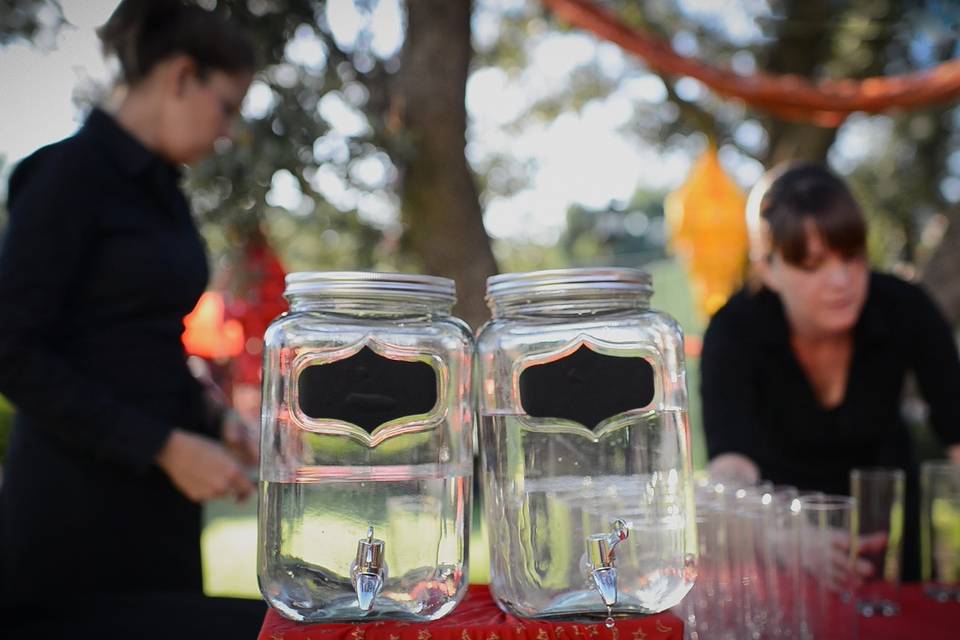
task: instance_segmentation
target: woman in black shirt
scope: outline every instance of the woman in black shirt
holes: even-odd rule
[[[856,467],[885,466],[905,468],[908,473],[908,502],[915,503],[916,472],[911,443],[900,409],[907,374],[912,372],[929,407],[930,422],[946,444],[951,458],[960,464],[960,360],[950,327],[922,289],[889,275],[869,272],[866,259],[866,221],[844,182],[819,165],[796,165],[776,174],[769,186],[751,195],[752,264],[758,282],[735,295],[712,318],[704,338],[702,357],[702,402],[711,472],[752,482],[759,477],[809,490],[849,494],[849,471]],[[908,510],[907,536],[916,531],[916,510]]]
[[[195,163],[210,154],[217,139],[227,135],[251,80],[255,59],[248,39],[219,15],[173,0],[124,0],[100,32],[105,49],[120,58],[126,92],[114,114],[95,109],[77,135],[37,151],[18,165],[9,182],[9,223],[0,252],[0,391],[18,408],[0,494],[0,601],[52,606],[63,601],[64,591],[90,593],[202,592],[200,551],[201,501],[224,495],[246,496],[253,490],[238,455],[221,441],[221,426],[187,367],[181,340],[183,321],[207,285],[205,251],[179,184],[179,165]]]

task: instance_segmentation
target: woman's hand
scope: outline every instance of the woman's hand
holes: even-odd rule
[[[947,455],[949,459],[952,463],[956,465],[960,465],[960,444],[955,444],[947,448]]]
[[[876,558],[882,555],[888,545],[887,533],[881,532],[862,535],[852,541],[848,532],[837,529],[825,532],[814,527],[809,530],[801,533],[803,564],[807,572],[813,574],[832,591],[842,592],[870,580],[882,577],[875,563]],[[855,547],[851,551],[851,543]]]
[[[715,457],[709,462],[708,471],[712,478],[737,482],[749,485],[755,484],[759,479],[759,470],[757,466],[751,459],[744,455],[735,453],[726,453]]]
[[[251,425],[236,411],[232,409],[227,409],[224,414],[221,431],[221,436],[224,444],[243,464],[252,467],[257,465],[259,457],[259,440],[256,427]]]
[[[229,495],[243,501],[253,492],[254,486],[248,479],[240,462],[220,443],[203,436],[175,428],[156,459],[157,463],[181,492],[194,502],[200,502]]]
[[[882,531],[860,535],[857,550],[858,555],[855,565],[855,570],[858,577],[863,580],[876,579],[882,578],[881,572],[882,568],[882,560],[888,545],[888,534]]]

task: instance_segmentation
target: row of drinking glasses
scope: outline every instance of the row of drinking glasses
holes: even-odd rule
[[[696,488],[699,565],[697,584],[675,611],[684,621],[687,638],[698,640],[728,639],[733,640],[773,638],[853,638],[856,632],[853,564],[857,532],[853,498],[812,493],[801,495],[796,488],[765,483],[754,486],[740,486],[727,483],[703,481]]]
[[[904,522],[904,472],[896,469],[853,469],[850,479],[851,497],[798,492],[796,488],[765,483],[747,486],[702,479],[696,489],[699,560],[699,575],[695,587],[676,610],[686,623],[687,637],[695,640],[787,638],[856,638],[857,610],[864,615],[897,615]],[[925,593],[939,601],[960,600],[960,466],[933,460],[921,466],[921,549]]]

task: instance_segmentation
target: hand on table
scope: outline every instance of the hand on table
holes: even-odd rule
[[[722,480],[733,481],[747,485],[756,484],[759,479],[759,470],[757,466],[751,459],[744,455],[736,453],[725,453],[715,457],[710,461],[708,469],[711,478]]]
[[[230,495],[244,501],[253,491],[255,487],[248,479],[240,462],[220,443],[204,436],[174,428],[164,447],[158,455],[156,461],[180,491],[195,503]]]
[[[858,536],[856,543],[856,556],[851,557],[849,534],[839,531],[831,533],[829,553],[829,557],[825,563],[819,565],[815,562],[808,565],[808,570],[817,572],[826,571],[827,582],[839,589],[851,579],[857,584],[869,579],[877,577],[877,567],[868,558],[875,558],[886,549],[888,536],[884,531]],[[807,551],[815,557],[817,552],[816,545],[818,541],[816,536],[811,536],[808,542],[812,548]]]
[[[952,463],[956,465],[960,465],[960,444],[955,444],[947,448],[947,457]]]
[[[871,561],[869,558],[876,559],[882,557],[886,550],[888,542],[888,536],[886,532],[881,531],[868,534],[860,535],[858,541],[857,556],[854,568],[858,577],[862,580],[881,577],[878,574],[878,568],[875,561]]]
[[[251,425],[236,411],[228,408],[224,415],[221,436],[224,444],[243,464],[252,467],[257,464],[259,457],[259,440],[256,427]]]

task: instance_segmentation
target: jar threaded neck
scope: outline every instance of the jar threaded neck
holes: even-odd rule
[[[446,278],[422,275],[356,271],[336,272],[297,272],[286,275],[284,296],[292,310],[355,310],[367,313],[403,314],[407,312],[425,312],[434,314],[449,315],[456,300],[454,281]]]
[[[486,300],[494,318],[528,315],[538,316],[595,314],[623,310],[647,309],[653,290],[651,276],[640,269],[624,268],[573,268],[519,273],[502,274],[488,279]]]

